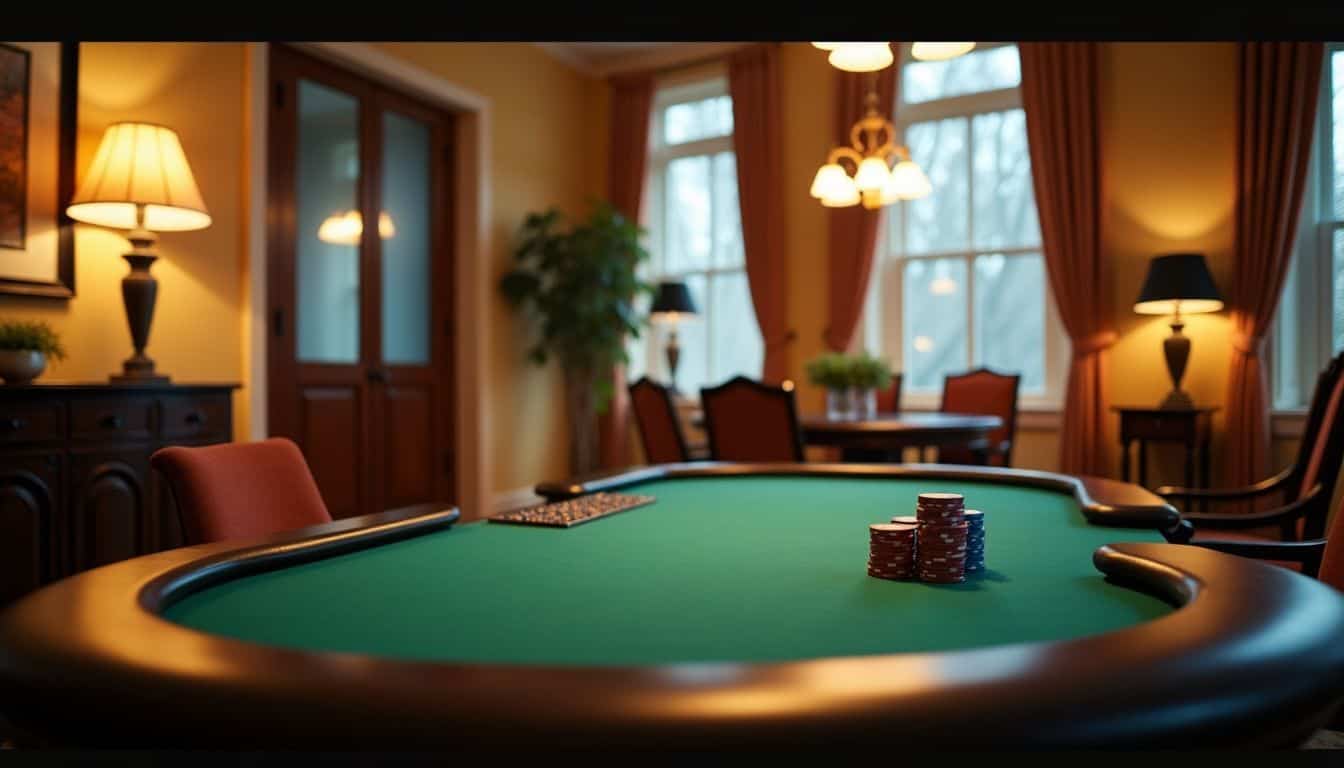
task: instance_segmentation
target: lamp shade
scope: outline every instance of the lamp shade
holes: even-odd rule
[[[975,47],[975,42],[914,42],[911,47],[911,56],[917,60],[938,61],[954,58],[967,53]]]
[[[664,281],[659,284],[657,293],[650,311],[651,315],[658,316],[662,319],[674,319],[681,315],[693,315],[698,313],[687,286],[683,281]]]
[[[1178,312],[1188,314],[1218,311],[1223,308],[1223,300],[1208,269],[1203,255],[1196,253],[1179,253],[1156,256],[1151,260],[1146,278],[1133,310],[1141,314],[1172,314]]]
[[[829,63],[841,70],[853,72],[868,72],[880,70],[892,64],[895,59],[888,42],[869,43],[839,43],[834,45],[828,57]]]
[[[67,209],[68,215],[75,220],[106,227],[125,229],[143,228],[152,231],[184,231],[206,228],[211,221],[175,131],[165,127],[148,123],[120,122],[107,128],[89,170]],[[143,205],[143,221],[137,222],[137,209]]]

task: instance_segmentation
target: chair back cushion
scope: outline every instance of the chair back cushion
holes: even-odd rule
[[[902,381],[902,374],[893,372],[891,386],[877,391],[877,410],[881,413],[892,413],[899,412],[900,408]]]
[[[739,376],[717,387],[701,389],[702,403],[711,456],[713,460],[752,462],[800,462],[804,460],[802,442],[797,415],[792,382],[774,386],[761,383]]]
[[[672,394],[667,388],[644,377],[629,386],[629,393],[647,462],[654,464],[683,462],[689,460],[687,448],[676,413]]]
[[[1307,462],[1299,489],[1299,496],[1319,482],[1323,484],[1326,495],[1330,497],[1333,491],[1341,460],[1344,456],[1344,412],[1344,376],[1337,376],[1334,381],[1319,426],[1316,430]]]
[[[987,434],[991,447],[991,462],[1008,466],[1011,459],[1011,448],[1015,433],[1017,402],[1020,376],[1002,374],[982,368],[960,375],[950,375],[945,378],[941,407],[941,412],[990,415],[1000,417],[1003,426]],[[975,459],[969,450],[962,448],[939,448],[939,461],[947,463],[970,463]],[[994,452],[1006,442],[1008,450],[1001,455]]]
[[[225,444],[201,447],[165,447],[151,457],[151,465],[167,479],[176,502],[186,543],[193,544],[263,536],[332,520],[300,449],[290,439],[271,438],[258,442]]]

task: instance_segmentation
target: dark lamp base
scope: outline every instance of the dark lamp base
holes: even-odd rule
[[[1195,407],[1191,396],[1183,390],[1173,390],[1168,394],[1159,407],[1164,410],[1191,410]]]

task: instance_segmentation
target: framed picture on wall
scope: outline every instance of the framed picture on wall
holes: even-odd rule
[[[68,299],[75,293],[73,222],[65,215],[64,207],[74,192],[78,58],[78,43],[18,43],[0,43],[0,293]]]

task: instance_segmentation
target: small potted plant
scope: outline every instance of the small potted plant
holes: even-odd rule
[[[6,385],[28,384],[44,371],[48,358],[60,360],[65,359],[65,350],[58,335],[47,323],[39,321],[0,321],[0,377]]]
[[[889,362],[866,354],[850,355],[839,353],[825,353],[806,364],[806,373],[813,384],[826,388],[827,418],[833,420],[870,419],[875,417],[877,411],[876,390],[888,386],[892,376]]]

